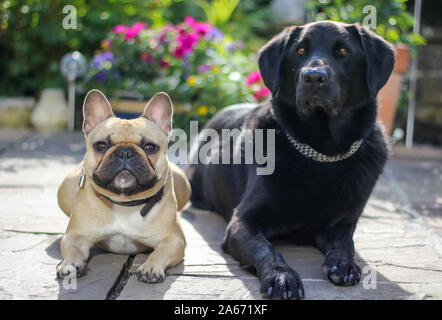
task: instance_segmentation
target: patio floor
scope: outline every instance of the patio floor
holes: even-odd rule
[[[0,128],[0,299],[264,299],[260,292],[258,279],[240,267],[234,259],[221,251],[220,245],[224,234],[225,222],[216,214],[191,208],[179,213],[188,244],[184,262],[168,270],[165,282],[158,284],[147,284],[137,281],[133,271],[147,258],[143,253],[135,256],[111,254],[95,248],[89,262],[87,275],[70,284],[55,278],[55,267],[61,260],[59,245],[69,219],[57,208],[56,189],[68,171],[83,158],[84,143],[82,133],[18,131]],[[392,156],[369,201],[355,233],[357,261],[363,271],[361,284],[348,288],[336,287],[327,280],[321,270],[323,257],[315,248],[294,246],[286,243],[277,245],[285,259],[300,275],[303,281],[307,299],[442,299],[442,150],[428,147],[417,147],[410,152],[395,146]]]

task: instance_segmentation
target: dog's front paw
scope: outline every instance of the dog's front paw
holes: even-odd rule
[[[80,260],[76,262],[70,263],[65,260],[57,267],[56,271],[58,279],[71,278],[76,278],[80,277],[85,274],[84,273],[86,268],[86,261]]]
[[[347,286],[352,286],[358,284],[360,280],[361,276],[361,269],[350,259],[346,257],[340,257],[335,255],[333,258],[333,256],[327,257],[322,267],[324,272],[332,283],[336,285]]]
[[[261,292],[265,294],[272,299],[303,299],[305,295],[303,285],[298,273],[288,267],[283,269],[274,269],[263,277],[261,285]]]
[[[147,261],[137,269],[136,276],[139,281],[150,283],[158,283],[163,282],[165,278],[165,274],[163,269],[154,266],[148,261]]]

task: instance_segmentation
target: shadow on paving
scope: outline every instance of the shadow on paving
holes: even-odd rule
[[[57,300],[66,300],[87,299],[100,300],[107,299],[114,289],[120,280],[120,275],[125,267],[125,263],[128,259],[128,255],[111,254],[97,247],[92,248],[86,269],[86,273],[81,277],[75,280],[59,279],[56,276],[56,269],[54,268],[53,272],[54,278],[59,287]],[[62,262],[62,258],[60,250],[60,246],[61,236],[44,249],[48,256],[59,261],[58,265]]]
[[[20,170],[36,168],[47,168],[49,171],[53,161],[63,164],[71,164],[80,162],[84,156],[85,150],[84,138],[81,132],[70,133],[62,132],[38,132],[19,143],[12,148],[1,154],[0,158],[3,158],[0,164],[0,170],[11,173],[15,173],[20,172]]]
[[[363,283],[365,277],[370,277],[374,269],[356,252],[355,260],[363,272],[361,282],[357,285],[353,287],[339,287],[332,284],[323,273],[321,269],[324,257],[316,248],[304,246],[298,246],[287,241],[277,240],[272,242],[282,255],[287,263],[298,272],[302,279],[305,289],[306,299],[406,299],[412,296],[413,294],[405,290],[390,280],[380,272],[376,271],[376,289],[370,287],[371,283],[369,278],[365,279],[366,284]],[[255,275],[242,267],[229,255],[222,252],[221,245],[224,235],[226,223],[220,223],[221,217],[212,213],[193,208],[187,210],[182,212],[182,218],[188,221],[202,237],[209,247],[224,258],[226,266],[233,277],[242,281],[244,286],[249,292],[248,299],[262,299],[264,296],[259,292],[260,284],[259,280],[255,278],[251,281],[250,277]],[[186,269],[190,269],[188,265],[184,264],[179,272],[173,273],[186,274]]]

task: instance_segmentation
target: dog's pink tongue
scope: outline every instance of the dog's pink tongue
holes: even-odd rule
[[[136,179],[135,178],[133,174],[132,174],[127,170],[123,170],[115,176],[114,180],[114,184],[120,188],[124,189],[125,188],[129,187],[134,184]]]

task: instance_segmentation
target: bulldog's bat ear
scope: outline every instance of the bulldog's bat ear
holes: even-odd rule
[[[83,131],[86,135],[101,122],[110,117],[114,116],[109,102],[103,93],[98,90],[94,89],[88,92],[85,98],[83,106],[83,119],[84,117],[83,126]]]
[[[171,126],[173,113],[173,107],[172,102],[168,94],[164,92],[160,92],[155,94],[147,104],[143,113],[142,116],[152,121],[156,124],[167,134],[171,130]]]

